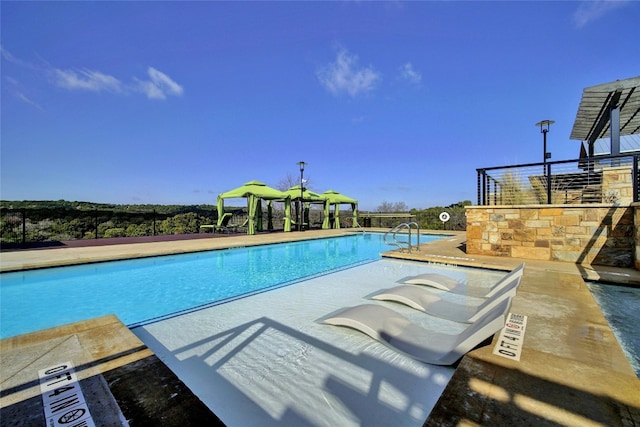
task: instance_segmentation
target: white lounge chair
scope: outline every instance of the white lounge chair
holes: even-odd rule
[[[345,309],[333,314],[329,318],[322,320],[328,324],[353,328],[397,350],[425,363],[439,365],[451,365],[475,347],[504,327],[505,320],[510,306],[511,298],[507,298],[502,301],[474,323],[469,324],[467,328],[459,334],[451,335],[429,330],[413,323],[408,319],[395,311],[381,305],[367,304]]]
[[[372,299],[398,302],[431,315],[462,323],[473,323],[486,313],[505,299],[515,295],[522,276],[522,270],[509,275],[509,279],[505,281],[503,286],[489,298],[479,304],[468,304],[451,302],[443,299],[431,290],[423,286],[403,285],[381,291],[373,295]]]
[[[410,277],[410,278],[403,280],[404,283],[409,284],[429,286],[438,289],[458,294],[484,298],[489,298],[499,292],[503,287],[508,285],[514,276],[522,276],[525,264],[522,263],[495,284],[489,288],[478,286],[474,286],[470,284],[461,282],[447,276],[435,273],[428,273]]]

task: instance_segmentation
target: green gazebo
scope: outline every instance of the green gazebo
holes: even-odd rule
[[[353,216],[353,227],[358,227],[357,214],[357,200],[344,195],[334,190],[328,190],[321,194],[321,195],[327,198],[328,202],[325,205],[325,214],[322,229],[330,229],[330,205],[334,206],[334,228],[340,229],[339,210],[341,204],[347,204],[351,205]]]
[[[308,210],[309,205],[313,203],[318,204],[323,204],[323,212],[327,212],[328,205],[328,201],[327,197],[312,191],[304,187],[302,193],[301,192],[300,185],[296,185],[283,192],[290,196],[292,202],[300,201],[307,206]],[[305,209],[304,206],[300,214],[303,218]]]
[[[271,203],[274,201],[284,201],[285,208],[284,231],[290,231],[291,226],[290,203],[291,199],[289,195],[285,193],[270,187],[259,181],[254,180],[246,183],[242,186],[219,195],[217,199],[218,223],[220,227],[224,212],[224,199],[237,198],[247,198],[248,209],[249,215],[247,227],[247,234],[251,235],[262,230],[261,215],[257,220],[257,214],[261,209],[261,200],[267,201],[268,213],[268,229],[272,229],[272,214]]]

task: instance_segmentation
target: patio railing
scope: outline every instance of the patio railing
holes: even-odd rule
[[[638,163],[640,154],[605,156],[582,159],[482,168],[477,169],[477,205],[524,205],[547,204],[577,204],[600,203],[615,205],[623,205],[638,201],[639,175]]]
[[[126,211],[102,209],[93,209],[83,210],[58,207],[26,208],[0,208],[0,249],[10,249],[24,247],[35,243],[56,242],[77,240],[185,234],[196,234],[202,232],[201,225],[215,224],[217,220],[217,212],[213,206],[208,209],[182,209],[169,213],[163,213],[155,211]],[[314,228],[322,228],[322,210],[309,209],[309,227]],[[272,223],[274,230],[282,230],[284,226],[284,210],[274,209]],[[248,216],[244,208],[227,208],[233,211],[234,223],[242,223]],[[352,227],[352,213],[349,209],[340,212],[341,227]],[[268,220],[265,210],[262,217],[263,229],[268,230]]]
[[[58,207],[49,208],[0,208],[0,244],[3,248],[30,243],[101,238],[153,236],[164,234],[173,234],[197,232],[199,225],[216,220],[213,210],[209,212],[160,213],[155,211],[118,211],[98,209],[88,210],[67,209]]]

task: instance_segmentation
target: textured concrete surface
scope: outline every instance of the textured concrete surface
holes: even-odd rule
[[[137,426],[147,426],[224,425],[130,330],[112,315],[11,338],[0,341],[0,353],[2,357],[0,368],[0,426],[47,426],[41,392],[38,371],[72,360],[92,421],[98,426],[118,426],[128,423]],[[75,398],[60,398],[57,405],[60,409],[55,418],[74,413],[73,409],[78,407]],[[62,397],[62,389],[57,389]]]
[[[497,334],[491,344],[471,352],[464,357],[424,426],[487,425],[585,426],[589,425],[640,426],[640,383],[605,318],[586,285],[585,279],[637,286],[640,282],[640,274],[637,270],[559,262],[537,261],[510,258],[470,255],[465,252],[465,236],[461,234],[426,245],[411,254],[387,253],[388,256],[485,268],[510,269],[525,261],[526,266],[522,281],[510,311],[528,317],[520,361],[511,360],[492,353],[499,340]]]
[[[424,245],[411,253],[389,252],[384,256],[509,271],[524,260],[526,267],[521,286],[512,304],[512,312],[528,316],[528,323],[519,362],[492,354],[497,338],[490,344],[472,351],[460,362],[452,379],[425,424],[429,426],[458,425],[615,425],[628,426],[640,425],[640,383],[583,279],[611,282],[634,286],[640,285],[640,274],[637,270],[558,262],[538,261],[465,254],[465,233],[445,232],[448,238]],[[115,319],[99,319],[0,341],[2,391],[0,403],[3,426],[8,409],[35,398],[38,392],[32,369],[36,362],[50,354],[60,357],[75,354],[83,359],[82,380],[102,374],[125,417],[133,416],[154,425],[215,425],[215,416],[203,410],[200,403],[155,357],[136,337]],[[0,254],[0,271],[6,271],[216,249],[340,235],[351,230],[325,230],[302,232],[261,234],[256,236],[236,235],[220,238],[115,245],[96,247],[25,250]],[[146,393],[169,381],[176,392],[161,395],[158,404],[139,404],[153,401]],[[129,386],[120,389],[119,378],[128,378]],[[176,395],[186,400],[179,405],[171,404]],[[203,424],[199,416],[212,418]],[[63,350],[62,342],[73,344]],[[149,386],[138,380],[141,374]],[[62,354],[55,354],[54,348],[62,349]],[[180,424],[171,424],[172,420],[182,420]],[[201,415],[188,418],[195,411]]]
[[[92,419],[96,426],[118,426],[128,423],[133,426],[148,426],[223,425],[213,413],[131,332],[115,316],[107,316],[86,321],[6,339],[0,341],[0,352],[2,363],[0,371],[0,426],[40,426],[49,425],[45,418],[44,406],[40,388],[38,371],[72,361]],[[53,419],[73,413],[78,397],[62,398],[56,403],[60,410]],[[56,391],[63,396],[61,388]]]

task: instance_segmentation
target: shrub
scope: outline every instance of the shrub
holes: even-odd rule
[[[109,228],[104,231],[104,233],[103,237],[106,238],[122,237],[126,237],[125,229],[123,228]]]

